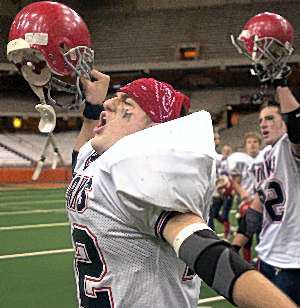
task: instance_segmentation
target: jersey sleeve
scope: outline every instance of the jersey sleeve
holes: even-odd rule
[[[229,175],[233,175],[231,176],[237,175],[242,176],[242,177],[246,175],[249,166],[252,162],[252,159],[247,155],[244,153],[236,152],[229,156],[227,160],[227,166]]]
[[[92,146],[91,143],[91,141],[89,141],[83,145],[80,149],[78,154],[77,155],[76,162],[74,163],[73,172],[74,173],[75,173],[81,168],[82,168],[84,163],[87,158],[88,157],[95,151]]]

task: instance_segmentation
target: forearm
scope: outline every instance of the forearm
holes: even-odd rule
[[[237,279],[233,289],[233,297],[236,304],[240,307],[256,307],[273,308],[274,306],[279,307],[291,308],[296,306],[287,296],[276,287],[267,279],[261,274],[257,271],[248,271],[244,273]]]
[[[202,278],[205,282],[219,293],[239,306],[244,307],[274,307],[274,302],[279,303],[278,307],[297,307],[285,295],[252,267],[238,256],[230,247],[229,243],[220,240],[213,232],[206,228],[203,219],[192,213],[183,214],[177,213],[166,225],[163,232],[164,237],[175,250],[181,259]],[[198,223],[200,227],[199,231],[192,233],[188,231],[189,226],[197,225]]]
[[[84,118],[82,126],[79,134],[75,142],[74,149],[75,151],[79,151],[82,146],[88,141],[94,137],[93,129],[94,129],[98,122],[98,120],[95,120]]]
[[[233,303],[232,290],[237,278],[246,271],[255,269],[252,266],[240,258],[234,251],[229,243],[219,239],[215,233],[205,224],[201,218],[194,218],[185,214],[180,214],[170,219],[165,228],[163,234],[165,238],[174,249],[179,258],[183,260],[206,284]]]
[[[237,233],[234,238],[232,242],[232,245],[237,248],[236,249],[237,251],[238,249],[237,250],[238,246],[240,248],[244,247],[244,246],[249,240],[249,238],[245,236],[245,235],[241,233]]]
[[[287,131],[289,139],[290,139],[293,151],[297,156],[300,156],[300,105],[288,87],[278,87],[277,92],[281,108],[282,115],[287,127]]]
[[[278,96],[278,99],[280,104],[281,112],[284,113],[288,113],[295,110],[300,107],[299,103],[298,102],[288,87],[277,87],[276,91]]]
[[[241,200],[245,200],[249,198],[249,193],[242,187],[238,181],[234,180],[232,180],[232,185],[237,194],[243,199]]]
[[[260,200],[258,194],[256,194],[250,206],[247,210],[245,214],[246,215],[242,217],[240,221],[238,230],[236,235],[232,243],[233,247],[234,245],[237,251],[239,247],[243,247],[251,237],[253,235],[261,228],[262,222],[262,208]]]

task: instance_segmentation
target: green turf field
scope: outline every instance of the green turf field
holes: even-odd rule
[[[0,288],[0,307],[19,308],[62,308],[77,307],[72,258],[73,254],[68,223],[64,207],[64,189],[22,189],[18,190],[0,190],[0,275],[1,279]],[[203,286],[198,307],[234,307],[207,287]],[[217,232],[222,232],[221,226],[217,225]]]

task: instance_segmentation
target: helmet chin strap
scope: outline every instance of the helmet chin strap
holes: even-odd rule
[[[28,61],[25,65],[19,66],[20,71],[25,79],[28,83],[33,91],[37,96],[39,98],[40,104],[36,105],[35,108],[40,114],[40,121],[38,126],[40,133],[52,133],[56,125],[56,115],[53,107],[47,104],[47,101],[45,97],[43,87],[47,85],[50,82],[52,74],[50,70],[45,66],[39,70],[39,74],[34,72],[36,63],[39,62],[34,62]]]

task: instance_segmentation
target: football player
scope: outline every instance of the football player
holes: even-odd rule
[[[171,86],[152,79],[139,79],[119,89],[115,97],[103,103],[104,109],[100,116],[100,121],[94,130],[95,136],[80,148],[74,172],[74,178],[68,189],[67,196],[67,205],[70,219],[73,225],[73,240],[76,251],[75,260],[78,276],[81,305],[89,307],[90,303],[106,298],[107,305],[118,304],[133,307],[147,306],[156,307],[196,307],[199,293],[199,282],[193,273],[197,274],[209,285],[234,303],[241,305],[271,306],[273,291],[276,298],[287,306],[295,306],[276,291],[232,251],[229,243],[220,240],[208,227],[205,222],[207,218],[214,181],[214,165],[211,160],[214,145],[211,125],[207,120],[207,114],[198,113],[160,125],[153,124],[169,121],[174,115],[179,116],[179,109],[173,105],[174,109],[167,118],[159,114],[165,110],[161,106],[177,96]],[[89,251],[96,254],[95,262],[103,264],[103,271],[92,274],[102,274],[101,278],[85,276],[90,264],[84,267],[88,253],[84,247],[91,247],[96,246]],[[93,103],[100,103],[100,91],[90,96],[89,91],[101,86],[101,79],[106,85],[109,78],[98,72],[99,81],[94,82],[83,80],[88,99]],[[224,283],[220,290],[216,271],[207,270],[219,267],[223,267],[221,276]],[[89,295],[83,286],[88,285],[91,290],[100,290]],[[232,264],[230,271],[225,273],[226,264]],[[263,295],[260,288],[264,288],[268,296]],[[199,141],[198,131],[204,132]],[[132,285],[139,286],[132,293]],[[197,172],[192,170],[196,166]],[[167,91],[161,91],[166,87]]]
[[[236,152],[229,156],[227,160],[227,166],[231,181],[234,189],[238,196],[240,201],[239,206],[239,211],[237,216],[239,225],[243,216],[244,216],[246,207],[250,205],[255,194],[254,185],[254,175],[249,171],[255,159],[259,152],[261,144],[261,137],[257,133],[253,132],[247,132],[244,137],[244,146],[245,152]],[[243,256],[249,263],[252,259],[251,252],[252,239],[250,239],[247,244],[243,248]]]
[[[226,144],[222,147],[222,154],[217,154],[216,169],[216,186],[214,191],[212,204],[210,212],[209,226],[214,230],[215,228],[214,223],[214,219],[218,220],[223,225],[224,231],[224,238],[227,239],[230,233],[229,212],[231,207],[232,199],[234,194],[234,190],[230,181],[228,177],[227,163],[227,159],[232,152],[230,145]],[[220,212],[222,208],[222,213]]]
[[[211,118],[207,112],[200,112],[177,119],[186,101],[169,85],[151,78],[139,79],[121,88],[114,97],[103,102],[107,92],[109,77],[94,70],[90,74],[96,79],[92,82],[87,76],[81,78],[87,99],[92,105],[103,104],[103,108],[96,126],[92,124],[94,137],[80,147],[76,160],[73,179],[66,193],[66,204],[71,226],[72,239],[75,250],[74,261],[79,307],[196,307],[199,294],[200,280],[194,274],[198,275],[209,285],[237,305],[257,307],[273,307],[274,300],[281,307],[296,307],[289,299],[235,253],[230,244],[219,239],[206,224],[215,177],[215,154]],[[94,121],[97,111],[85,110],[85,118]],[[49,12],[52,2],[40,2],[44,5],[49,5],[48,10],[40,11],[41,18]],[[48,30],[56,30],[52,21]],[[69,22],[72,23],[72,15],[68,14]],[[39,18],[34,21],[37,30]],[[27,24],[25,14],[23,26]]]
[[[300,248],[298,243],[300,212],[299,204],[300,194],[300,105],[288,87],[286,77],[290,70],[287,65],[285,56],[291,54],[293,38],[293,29],[289,22],[281,16],[273,13],[262,13],[249,20],[248,25],[252,38],[247,37],[248,42],[257,47],[263,56],[259,74],[261,80],[270,82],[274,85],[280,105],[269,105],[262,108],[259,117],[259,126],[265,143],[269,146],[255,165],[254,171],[256,182],[257,195],[246,213],[245,225],[233,242],[236,247],[243,246],[247,239],[253,235],[262,221],[262,230],[260,234],[260,241],[256,249],[258,254],[260,271],[295,301],[300,306],[300,266],[299,262]]]

